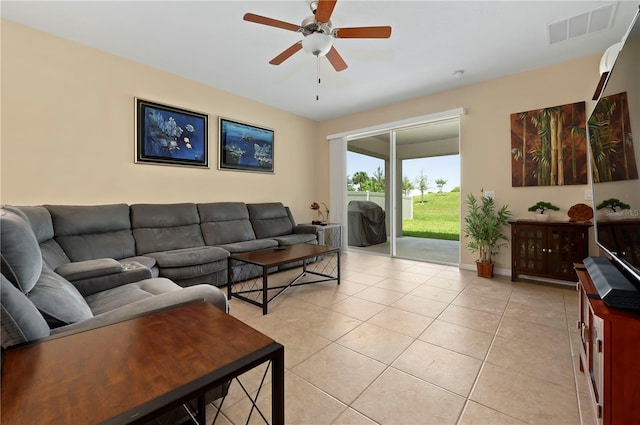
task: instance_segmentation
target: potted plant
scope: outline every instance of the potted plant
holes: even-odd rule
[[[560,208],[548,202],[540,201],[528,208],[528,211],[536,213],[534,217],[536,220],[545,221],[549,219],[550,215],[544,215],[545,210],[555,211],[559,211]]]
[[[605,200],[604,200],[599,204],[596,207],[597,210],[604,210],[604,214],[609,218],[621,218],[624,214],[622,210],[630,209],[630,205],[623,202],[615,198],[610,198]]]
[[[485,197],[482,189],[480,198],[476,198],[472,193],[468,195],[466,200],[467,214],[464,219],[464,226],[463,230],[466,238],[472,239],[467,243],[467,247],[473,252],[479,252],[479,257],[476,261],[478,277],[492,277],[494,265],[493,260],[493,256],[499,252],[500,247],[506,245],[509,239],[507,235],[503,231],[504,226],[508,224],[508,220],[511,215],[507,205],[497,208],[495,201],[492,197]]]

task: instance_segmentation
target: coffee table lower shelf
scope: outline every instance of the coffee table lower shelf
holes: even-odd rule
[[[244,253],[232,254],[228,259],[228,281],[227,290],[229,299],[234,297],[262,308],[264,316],[268,313],[268,303],[275,299],[290,287],[331,281],[335,281],[340,285],[340,249],[323,245],[298,244],[289,246],[262,250]],[[291,280],[283,284],[269,285],[269,270],[285,265],[289,265],[301,261],[301,272]],[[254,270],[248,267],[249,272],[255,272],[245,277],[243,273],[237,273],[236,265],[255,266]],[[311,275],[319,277],[314,280],[304,279]]]

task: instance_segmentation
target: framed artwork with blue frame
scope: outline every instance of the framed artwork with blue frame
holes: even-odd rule
[[[219,120],[219,169],[261,172],[266,173],[274,173],[274,130],[265,128],[220,117]]]
[[[135,163],[144,163],[209,168],[208,161],[208,114],[201,113],[135,98],[136,108],[136,152]]]

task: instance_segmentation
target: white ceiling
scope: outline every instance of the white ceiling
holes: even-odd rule
[[[319,121],[469,84],[605,51],[607,47],[621,39],[638,8],[640,1],[382,1],[339,0],[332,15],[333,27],[389,25],[394,28],[390,39],[336,39],[333,43],[349,66],[344,72],[335,72],[324,57],[319,60],[321,83],[316,101],[316,77],[318,65],[314,56],[300,51],[279,66],[267,64],[271,59],[302,38],[302,34],[243,21],[244,12],[250,12],[299,25],[310,13],[309,2],[304,0],[278,1],[49,1],[3,1],[0,5],[0,15],[4,18],[90,46],[303,116]],[[615,5],[615,12],[609,28],[550,45],[547,25],[609,5]],[[465,70],[462,79],[454,79],[455,70]]]

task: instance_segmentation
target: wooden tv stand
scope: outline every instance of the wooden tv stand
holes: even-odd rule
[[[576,264],[576,270],[579,280],[577,287],[579,294],[579,317],[577,325],[580,331],[580,370],[584,373],[591,398],[594,416],[598,425],[610,425],[638,423],[639,415],[637,406],[640,399],[640,314],[610,308],[601,300],[588,272],[582,264]]]

